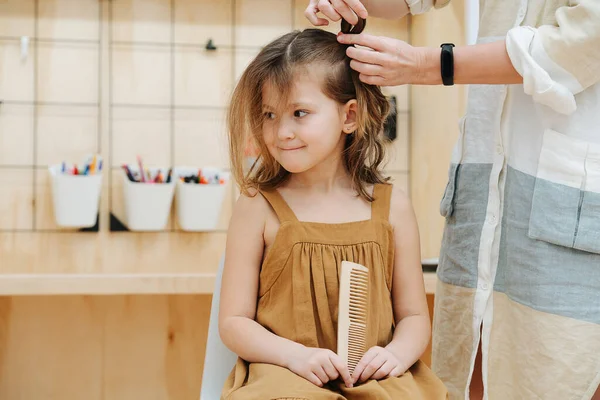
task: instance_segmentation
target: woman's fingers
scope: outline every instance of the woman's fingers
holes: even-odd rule
[[[359,79],[363,82],[370,85],[383,86],[392,86],[387,84],[387,82],[384,77],[360,74]]]
[[[379,76],[383,75],[384,71],[382,67],[378,65],[364,63],[355,60],[351,60],[350,64],[351,68],[362,74],[372,76]]]
[[[382,65],[385,61],[385,54],[378,51],[368,49],[364,48],[357,48],[353,46],[349,46],[346,51],[347,56],[353,59],[364,63]]]
[[[357,45],[370,48],[376,50],[381,51],[385,50],[386,46],[385,40],[381,37],[363,33],[359,34],[342,34],[337,36],[338,41],[341,43],[351,45]]]
[[[326,19],[318,17],[317,14],[320,11],[328,18],[333,21],[336,22],[343,18],[352,25],[356,25],[358,22],[358,17],[365,19],[368,17],[368,13],[365,7],[360,0],[310,0],[309,4],[304,13],[305,17],[315,26],[323,26],[328,25],[329,21]]]
[[[321,0],[318,2],[317,9],[320,11],[327,17],[331,20],[335,22],[340,21],[342,17],[340,15],[329,1],[330,0]]]
[[[368,12],[367,10],[360,0],[345,0],[345,3],[359,16],[365,20],[368,16]]]
[[[329,22],[327,19],[321,18],[317,16],[319,10],[317,7],[319,0],[311,0],[309,4],[304,13],[305,17],[315,26],[327,26]]]
[[[338,14],[345,20],[352,25],[358,24],[358,17],[354,12],[348,5],[346,1],[342,0],[330,0],[330,2]]]

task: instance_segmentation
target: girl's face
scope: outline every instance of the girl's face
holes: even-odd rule
[[[344,148],[345,135],[353,132],[356,128],[356,101],[352,100],[345,104],[340,104],[325,95],[321,89],[321,78],[325,73],[319,73],[319,68],[314,68],[309,71],[298,73],[295,77],[287,105],[280,104],[277,89],[269,84],[265,84],[262,91],[264,119],[263,128],[263,135],[264,141],[271,155],[288,171],[292,173],[299,173],[307,171],[322,163],[336,158],[341,159],[341,154]]]

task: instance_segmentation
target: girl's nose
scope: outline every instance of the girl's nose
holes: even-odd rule
[[[295,136],[294,132],[290,124],[288,124],[282,121],[279,126],[278,128],[277,135],[279,140],[286,140],[293,139]]]

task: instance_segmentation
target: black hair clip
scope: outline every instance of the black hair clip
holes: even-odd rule
[[[341,32],[345,34],[358,34],[362,33],[366,25],[366,19],[365,19],[358,17],[358,22],[356,25],[352,25],[344,19],[342,19],[341,24]]]

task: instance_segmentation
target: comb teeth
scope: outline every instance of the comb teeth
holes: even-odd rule
[[[367,320],[369,271],[364,266],[346,261],[343,261],[341,267],[338,325],[338,354],[344,361],[347,365],[351,374],[353,373],[354,369],[366,351],[366,339],[367,329],[366,324]]]

